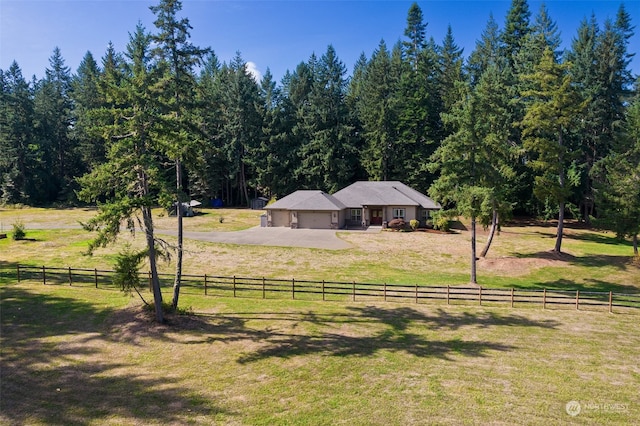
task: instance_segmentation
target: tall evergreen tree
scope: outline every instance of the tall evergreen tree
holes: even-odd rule
[[[34,108],[31,88],[23,77],[19,65],[14,61],[6,72],[0,69],[0,203],[29,203],[36,194],[32,185],[38,185],[42,178],[36,168],[39,148],[34,142],[33,128]]]
[[[156,46],[154,53],[160,64],[166,71],[163,96],[165,125],[158,137],[164,141],[166,153],[175,162],[176,182],[176,210],[178,233],[176,268],[172,305],[175,310],[178,303],[181,282],[183,251],[183,219],[182,204],[184,200],[183,161],[194,155],[193,142],[193,134],[197,126],[193,122],[191,111],[194,107],[196,83],[193,68],[200,63],[207,50],[196,47],[189,40],[191,27],[187,18],[178,18],[178,14],[182,9],[181,0],[160,0],[159,5],[149,7],[156,16],[154,23],[159,32],[152,37]]]
[[[59,200],[68,200],[74,197],[73,190],[74,178],[77,174],[76,163],[73,155],[75,151],[74,142],[70,134],[70,130],[74,122],[72,101],[70,96],[71,82],[70,70],[65,63],[59,48],[55,48],[50,60],[50,68],[46,68],[46,76],[35,89],[35,109],[36,121],[35,130],[44,154],[44,167],[49,168],[51,175],[51,187],[42,201],[49,202]]]
[[[356,167],[357,153],[353,138],[353,127],[350,123],[345,99],[347,90],[346,67],[339,59],[333,46],[329,45],[326,52],[317,63],[311,91],[309,97],[308,125],[311,133],[310,139],[301,145],[300,150],[301,161],[299,174],[305,178],[305,182],[308,187],[322,189],[328,192],[335,192],[351,183]]]
[[[111,117],[111,123],[103,126],[102,130],[108,142],[107,161],[95,167],[90,173],[79,179],[81,187],[79,198],[87,202],[106,201],[99,205],[98,215],[85,224],[85,229],[99,232],[89,247],[89,252],[115,241],[120,233],[122,222],[133,233],[138,226],[144,230],[147,244],[146,253],[149,263],[156,318],[156,322],[163,322],[162,297],[156,262],[158,251],[151,209],[158,203],[158,195],[165,187],[161,179],[161,169],[158,146],[152,134],[154,127],[158,126],[158,109],[152,90],[159,78],[150,65],[150,38],[140,24],[131,36],[127,48],[128,64],[119,84],[104,87],[113,103],[105,112]]]
[[[504,30],[500,38],[504,44],[504,51],[509,64],[513,66],[515,58],[523,47],[523,43],[531,29],[529,21],[530,13],[527,0],[512,0],[511,6],[507,14]]]
[[[563,234],[565,210],[571,187],[576,185],[577,172],[571,168],[575,158],[575,147],[570,146],[567,136],[576,125],[579,113],[583,110],[584,104],[572,82],[568,63],[560,64],[556,62],[554,52],[547,47],[540,62],[535,68],[533,74],[525,75],[521,77],[530,82],[532,89],[523,91],[522,96],[530,101],[526,106],[525,115],[521,123],[524,146],[531,154],[529,165],[536,172],[534,192],[541,201],[558,203],[558,222],[556,243],[553,251],[560,254]]]
[[[397,128],[396,124],[398,120],[397,101],[397,91],[399,74],[392,69],[391,56],[384,41],[381,41],[378,47],[373,53],[366,70],[366,78],[363,84],[363,94],[359,108],[361,114],[360,118],[363,124],[365,145],[362,154],[362,165],[371,180],[389,180],[393,178],[392,171],[392,164],[394,152],[394,144],[397,140]]]
[[[71,83],[72,88],[71,95],[74,104],[75,120],[72,133],[81,163],[82,168],[84,172],[105,161],[105,142],[103,136],[94,130],[94,123],[95,117],[90,118],[89,111],[101,108],[106,103],[100,91],[100,84],[101,72],[91,52],[86,52]]]
[[[238,200],[241,205],[249,206],[249,181],[255,165],[258,146],[262,136],[262,120],[261,107],[264,102],[260,96],[260,89],[253,77],[248,71],[246,63],[238,51],[226,72],[226,85],[223,97],[223,123],[221,134],[224,144],[224,148],[230,168],[228,177],[233,180],[238,191]]]
[[[457,83],[463,81],[465,77],[463,70],[464,61],[463,54],[464,50],[457,45],[454,38],[451,26],[450,24],[442,44],[438,50],[438,62],[439,66],[438,73],[438,86],[442,102],[442,106],[445,112],[449,111],[452,107],[456,100],[456,91],[455,87]]]
[[[427,25],[424,21],[422,11],[418,4],[414,2],[409,9],[407,19],[407,25],[405,29],[404,34],[407,40],[403,42],[403,49],[407,59],[413,69],[417,71],[420,53],[426,46],[426,29]]]
[[[470,80],[472,84],[476,84],[486,69],[491,65],[501,63],[504,59],[500,31],[498,26],[492,14],[491,14],[483,31],[480,39],[476,41],[475,49],[470,55],[467,62],[467,68]]]
[[[596,183],[596,198],[600,215],[599,223],[610,229],[614,230],[619,238],[632,237],[634,254],[638,257],[638,235],[640,231],[640,98],[638,98],[629,107],[626,114],[626,119],[620,130],[616,135],[616,144],[611,152],[597,163],[591,171]]]

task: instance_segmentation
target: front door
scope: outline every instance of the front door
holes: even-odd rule
[[[371,209],[370,212],[370,224],[373,225],[381,226],[383,221],[382,213],[382,209]]]

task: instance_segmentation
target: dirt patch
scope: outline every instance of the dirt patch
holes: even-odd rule
[[[483,270],[497,274],[507,276],[522,276],[531,273],[532,271],[546,267],[552,267],[561,266],[575,257],[571,255],[563,253],[557,253],[551,251],[547,252],[542,252],[530,257],[510,257],[488,258],[480,258],[479,265]]]

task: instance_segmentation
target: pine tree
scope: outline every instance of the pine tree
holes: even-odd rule
[[[475,49],[470,55],[467,62],[467,71],[472,84],[476,84],[479,80],[481,76],[488,67],[493,64],[498,64],[504,61],[503,51],[499,27],[491,13],[481,36],[480,40],[476,41]]]
[[[592,171],[592,175],[596,183],[596,198],[600,215],[598,223],[609,229],[614,230],[619,238],[632,237],[634,254],[638,257],[638,235],[640,231],[640,97],[627,109],[626,119],[621,129],[616,135],[616,146],[606,157],[597,162]]]
[[[422,11],[418,4],[414,2],[409,9],[407,19],[407,24],[404,33],[408,40],[403,42],[403,49],[412,69],[417,70],[420,53],[426,46],[426,29],[427,25],[424,21]]]
[[[576,173],[570,168],[575,159],[575,148],[569,145],[567,135],[576,125],[579,113],[584,109],[584,104],[572,82],[568,63],[562,64],[557,63],[553,51],[547,47],[540,62],[534,69],[534,73],[520,77],[530,83],[532,88],[523,92],[522,96],[529,100],[525,110],[525,115],[521,123],[524,146],[531,155],[529,166],[536,172],[534,192],[540,200],[546,202],[551,201],[558,204],[558,221],[557,236],[554,252],[560,253],[563,234],[565,209],[570,193],[571,186],[575,186]]]
[[[438,75],[438,86],[443,109],[446,113],[451,109],[456,100],[456,96],[455,87],[457,83],[463,81],[465,77],[463,70],[464,59],[463,54],[464,49],[458,47],[453,36],[451,25],[449,25],[444,39],[442,44],[438,50],[438,62],[439,66]]]
[[[184,200],[183,161],[192,157],[197,150],[193,149],[193,130],[198,127],[192,123],[193,116],[190,112],[194,107],[196,83],[193,70],[201,61],[207,50],[196,47],[189,42],[191,27],[187,18],[180,19],[177,15],[182,9],[181,0],[161,0],[157,6],[151,6],[150,9],[156,16],[154,23],[159,32],[153,36],[153,42],[158,44],[153,53],[166,73],[164,82],[160,87],[164,88],[163,99],[164,127],[159,136],[164,142],[166,153],[175,162],[176,182],[176,211],[178,232],[176,269],[172,307],[177,308],[181,283],[183,252],[183,219],[182,204]]]
[[[230,167],[228,177],[234,180],[239,195],[238,199],[240,204],[248,206],[250,202],[248,190],[250,176],[255,165],[256,150],[262,137],[262,115],[260,109],[264,102],[260,97],[260,88],[247,69],[246,63],[242,58],[238,51],[226,72],[226,85],[223,97],[223,125],[220,133],[224,143],[223,147]]]
[[[89,111],[98,109],[105,105],[105,101],[100,92],[100,84],[101,72],[91,52],[87,52],[80,64],[76,73],[71,82],[72,89],[71,94],[74,104],[74,109],[76,120],[73,127],[72,136],[77,147],[80,164],[80,169],[84,173],[105,160],[105,142],[103,136],[93,130],[95,117],[90,117]]]
[[[328,192],[335,192],[351,183],[357,154],[353,139],[353,127],[350,123],[345,99],[347,90],[346,67],[339,59],[333,46],[329,45],[315,67],[315,76],[313,80],[306,117],[310,133],[310,139],[301,145],[300,150],[301,163],[300,168],[300,173],[309,187],[321,189]]]
[[[363,83],[363,93],[359,108],[361,121],[363,125],[365,145],[362,152],[362,164],[370,180],[389,180],[393,178],[392,171],[392,160],[395,153],[394,145],[397,140],[397,127],[398,115],[397,106],[398,100],[397,96],[399,73],[393,70],[391,56],[384,41],[381,41],[378,47],[374,52],[367,66],[366,78]]]
[[[527,0],[512,0],[511,6],[507,14],[504,30],[500,38],[504,44],[504,52],[510,65],[513,66],[515,59],[523,47],[523,43],[531,29],[529,24],[530,12]]]
[[[35,130],[37,134],[38,142],[43,152],[43,167],[50,170],[51,178],[48,190],[42,196],[42,201],[47,202],[59,200],[68,200],[73,198],[74,178],[77,174],[75,169],[74,148],[74,142],[70,134],[70,130],[74,121],[72,101],[70,97],[71,81],[70,71],[65,63],[59,48],[55,48],[50,60],[50,68],[46,68],[46,76],[35,88]]]
[[[429,168],[434,173],[439,173],[439,177],[434,182],[429,189],[429,193],[432,197],[443,205],[455,208],[455,212],[471,219],[471,260],[470,283],[477,284],[476,264],[476,219],[481,213],[488,197],[485,189],[478,185],[480,175],[478,168],[482,165],[483,159],[479,158],[482,142],[476,126],[478,121],[477,114],[478,105],[474,98],[471,86],[467,82],[457,84],[458,100],[453,106],[450,113],[443,114],[444,122],[456,130],[445,139],[430,158]]]
[[[158,194],[166,187],[161,179],[159,147],[151,134],[159,124],[157,104],[152,91],[159,78],[150,65],[150,38],[139,24],[135,33],[131,36],[126,50],[129,61],[118,85],[109,84],[105,89],[113,103],[105,112],[112,118],[110,124],[102,126],[102,130],[108,142],[106,162],[97,166],[88,174],[79,179],[81,187],[78,198],[87,202],[106,201],[99,205],[99,214],[83,225],[86,230],[99,232],[89,247],[89,253],[116,240],[124,222],[132,233],[140,226],[145,233],[156,319],[160,323],[164,321],[161,292],[156,263],[158,252],[151,209],[158,203]]]
[[[34,108],[31,88],[22,76],[22,72],[18,64],[14,61],[6,72],[0,70],[0,204],[11,203],[28,203],[34,194],[32,185],[37,185],[39,181],[35,164],[38,152],[34,142],[33,128]]]

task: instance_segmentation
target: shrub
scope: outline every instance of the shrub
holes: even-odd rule
[[[444,214],[440,212],[433,214],[433,227],[434,229],[442,231],[447,232],[450,230],[451,225],[449,216]]]
[[[13,240],[24,240],[26,237],[26,230],[25,226],[23,222],[19,220],[17,220],[17,221],[13,223],[13,232],[12,236]]]
[[[112,281],[115,285],[119,286],[123,292],[129,294],[133,291],[137,291],[144,302],[144,300],[138,291],[141,284],[140,274],[139,272],[141,265],[144,260],[147,253],[147,250],[136,251],[132,250],[131,246],[128,243],[116,256],[114,268],[115,272]]]
[[[415,231],[418,227],[419,225],[419,221],[415,219],[411,219],[413,220],[410,220],[410,225],[411,229]]]
[[[391,229],[398,230],[404,229],[406,226],[406,222],[402,219],[394,219],[390,221],[389,221],[387,226]]]

